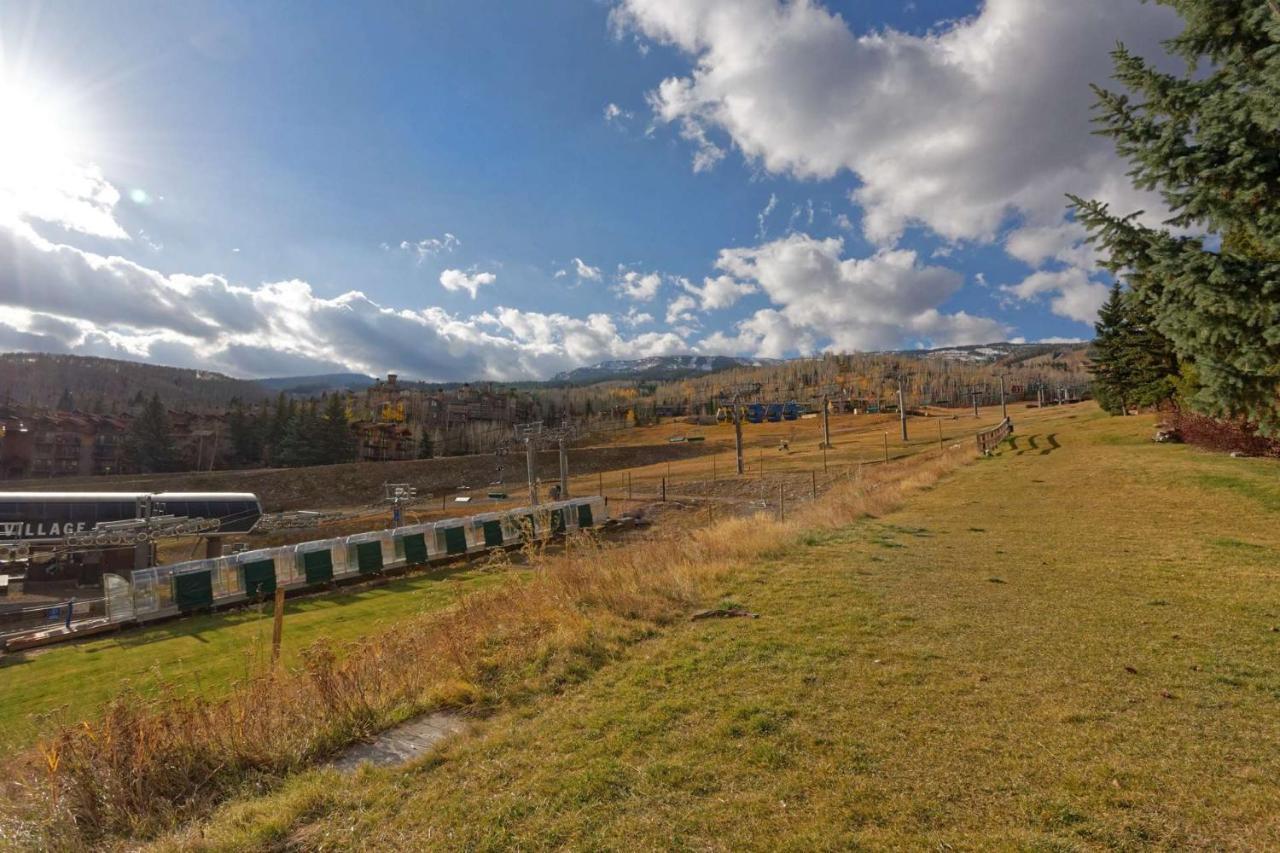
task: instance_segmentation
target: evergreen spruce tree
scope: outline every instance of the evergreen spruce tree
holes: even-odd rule
[[[1123,292],[1119,283],[1113,286],[1107,301],[1099,311],[1098,320],[1095,326],[1095,337],[1090,353],[1094,398],[1103,409],[1113,415],[1127,414],[1128,405],[1128,381],[1123,356],[1123,341],[1125,334],[1126,319]]]
[[[334,464],[354,461],[356,446],[355,436],[348,421],[344,404],[340,395],[336,393],[328,397],[321,423],[319,427],[323,451],[322,455],[324,464]]]
[[[1133,163],[1132,177],[1139,188],[1160,191],[1173,214],[1168,226],[1204,231],[1222,239],[1215,252],[1214,241],[1141,225],[1136,215],[1116,216],[1102,203],[1073,198],[1079,218],[1108,255],[1108,268],[1124,276],[1143,304],[1150,307],[1154,330],[1168,338],[1194,380],[1188,402],[1208,415],[1251,419],[1265,434],[1280,434],[1280,69],[1280,4],[1267,0],[1157,0],[1179,11],[1187,25],[1179,36],[1167,42],[1168,51],[1189,61],[1184,75],[1165,74],[1121,46],[1114,53],[1115,77],[1133,96],[1097,89],[1100,133],[1114,138],[1118,152]]]
[[[1175,391],[1174,379],[1179,375],[1179,364],[1171,343],[1156,330],[1151,310],[1135,293],[1124,290],[1117,282],[1099,313],[1095,339],[1090,355],[1095,397],[1103,409],[1113,414],[1126,414],[1130,408],[1158,406],[1171,398]]]
[[[124,454],[131,467],[142,473],[155,473],[179,470],[180,461],[167,412],[157,393],[153,395],[131,423],[125,437]]]
[[[290,400],[283,391],[277,395],[264,438],[269,459],[272,464],[283,464],[279,459],[290,423],[296,412],[296,406],[295,401]]]
[[[261,464],[263,453],[263,437],[260,421],[245,409],[241,401],[236,400],[228,417],[229,438],[235,463],[242,466],[256,466]]]
[[[434,446],[430,431],[424,427],[421,433],[418,446],[417,455],[417,459],[430,459],[434,457]]]
[[[75,408],[74,398],[69,390],[65,386],[55,408],[59,411],[73,411]]]
[[[280,444],[277,463],[286,467],[301,467],[315,464],[319,461],[321,450],[318,433],[318,424],[314,408],[308,404],[296,409],[293,415],[287,422]]]

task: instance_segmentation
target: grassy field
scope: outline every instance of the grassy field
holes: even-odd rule
[[[800,535],[730,573],[713,598],[757,611],[760,618],[675,623],[581,682],[488,719],[432,756],[404,770],[366,770],[352,782],[318,771],[294,777],[276,795],[225,806],[210,820],[161,846],[428,849],[592,848],[599,849],[1103,848],[1178,847],[1255,849],[1280,847],[1280,469],[1272,462],[1233,459],[1150,442],[1150,418],[1111,419],[1080,407],[1030,419],[999,455],[963,469],[900,510],[838,529]]]
[[[56,712],[62,720],[89,716],[128,686],[149,696],[164,684],[215,696],[262,664],[270,635],[269,613],[250,610],[171,622],[160,627],[0,658],[0,751],[29,745],[43,726],[39,717]],[[948,440],[971,440],[974,429],[999,421],[999,408],[986,408],[979,420],[968,416],[912,420],[912,441],[899,441],[895,416],[832,416],[833,447],[826,455],[830,470],[824,472],[819,423],[814,419],[743,426],[748,462],[747,490],[754,496],[763,458],[765,480],[820,471],[823,482],[842,477],[859,462],[883,459],[885,429],[893,430],[888,445],[894,458],[936,446],[939,423]],[[382,588],[289,603],[284,663],[296,664],[298,650],[323,637],[338,643],[366,635],[409,614],[446,605],[462,592],[484,585],[492,576],[471,569],[396,581]],[[719,453],[623,469],[631,475],[637,505],[656,496],[663,476],[668,478],[673,493],[693,482],[704,484],[715,476],[728,487],[733,463],[731,425],[700,427],[665,424],[622,431],[609,446],[664,450],[671,435],[698,435]],[[594,494],[601,484],[614,501],[615,513],[635,505],[622,500],[624,471],[573,479],[573,494]],[[380,517],[343,523],[341,529],[303,530],[290,537],[274,536],[252,547],[359,531],[390,523]],[[169,544],[162,555],[164,563],[188,559],[195,551],[192,541],[179,540]],[[1034,412],[1017,405],[1014,415],[1021,419],[1050,417],[1055,410]],[[424,518],[457,514],[461,510],[452,505],[443,513],[432,503]],[[792,450],[784,454],[777,451],[780,439],[789,439]],[[526,498],[514,492],[512,506]]]
[[[128,688],[150,696],[164,685],[205,695],[219,695],[266,663],[270,656],[271,608],[269,603],[261,607],[172,621],[152,628],[7,656],[0,663],[0,752],[30,744],[38,732],[50,728],[39,719],[52,713],[59,720],[92,717],[108,700]],[[447,606],[463,593],[491,584],[502,575],[472,565],[394,580],[383,586],[287,602],[282,656],[285,666],[296,665],[301,649],[321,638],[340,643],[370,633],[413,614]]]

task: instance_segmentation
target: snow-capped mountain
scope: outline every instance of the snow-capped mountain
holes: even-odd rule
[[[687,355],[683,356],[662,356],[631,360],[609,360],[557,374],[550,381],[555,384],[589,384],[606,381],[661,380],[671,380],[709,374],[735,368],[760,366],[778,362],[773,359],[728,357],[722,356]]]

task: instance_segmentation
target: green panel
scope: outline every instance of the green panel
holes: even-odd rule
[[[551,511],[550,518],[550,523],[552,534],[558,534],[566,532],[566,521],[564,512],[562,508],[556,508]]]
[[[327,549],[303,553],[303,563],[306,580],[308,584],[323,583],[333,579],[333,564],[331,552]]]
[[[464,527],[457,527],[443,528],[446,553],[450,555],[461,554],[465,554],[467,550],[467,546]]]
[[[501,522],[497,520],[492,520],[483,522],[484,543],[486,547],[496,547],[504,544],[504,540]]]
[[[376,541],[357,543],[356,548],[358,568],[361,573],[373,573],[380,572],[383,567],[383,559],[381,542]]]
[[[243,564],[243,570],[246,595],[251,597],[260,594],[264,595],[273,594],[276,588],[275,563],[273,559],[264,559]]]
[[[578,526],[581,528],[589,528],[593,526],[593,515],[591,505],[583,503],[578,506]]]
[[[173,578],[176,603],[179,609],[185,612],[211,607],[213,602],[212,575],[211,571],[198,571],[177,575]]]
[[[424,534],[418,533],[403,537],[403,545],[406,562],[411,565],[428,563],[428,551]]]

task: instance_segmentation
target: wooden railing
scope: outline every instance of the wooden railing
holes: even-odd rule
[[[979,432],[976,437],[978,450],[984,455],[988,455],[1003,441],[1012,433],[1013,429],[1012,421],[1006,417],[995,427]]]

